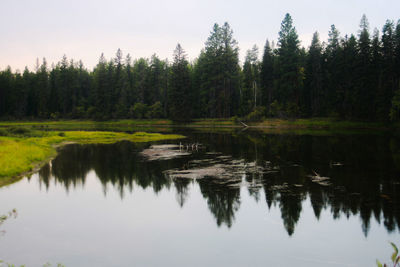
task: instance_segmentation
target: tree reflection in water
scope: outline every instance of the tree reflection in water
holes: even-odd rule
[[[240,187],[247,187],[249,194],[257,200],[264,193],[268,208],[274,205],[280,208],[283,224],[288,234],[292,235],[301,216],[303,203],[309,197],[316,219],[320,218],[322,210],[329,210],[333,218],[348,217],[354,215],[360,216],[362,231],[367,237],[372,217],[379,223],[383,223],[389,232],[400,228],[400,185],[400,143],[394,137],[370,135],[347,135],[327,136],[262,134],[257,132],[241,133],[236,135],[226,134],[198,133],[189,133],[190,138],[206,145],[208,151],[222,152],[236,160],[243,159],[247,162],[254,162],[264,170],[247,168],[241,185],[235,186],[228,183],[221,183],[217,176],[196,180],[203,197],[207,202],[210,211],[214,216],[218,226],[223,225],[230,227],[234,223],[235,215],[240,206]],[[136,185],[144,189],[151,188],[156,193],[165,188],[175,187],[177,203],[182,207],[190,194],[189,187],[191,180],[185,179],[172,179],[165,174],[166,170],[187,168],[189,160],[198,160],[205,157],[205,153],[199,153],[184,157],[167,160],[147,161],[138,153],[148,146],[135,144],[128,142],[122,142],[111,145],[69,145],[63,148],[57,157],[39,171],[41,184],[48,189],[52,180],[63,185],[67,191],[84,186],[87,174],[93,170],[103,186],[105,195],[110,185],[118,189],[122,199],[127,189],[130,193]],[[329,178],[329,185],[318,184],[309,177],[315,172]]]

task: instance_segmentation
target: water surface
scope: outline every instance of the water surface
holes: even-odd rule
[[[0,229],[5,231],[0,238],[0,257],[8,262],[30,266],[41,266],[47,262],[56,263],[60,262],[68,266],[375,266],[375,259],[388,262],[391,252],[388,240],[399,244],[400,200],[400,143],[396,138],[385,135],[352,134],[348,135],[322,135],[268,134],[257,132],[217,133],[203,132],[184,132],[188,137],[182,144],[200,143],[204,146],[173,148],[185,153],[172,158],[152,160],[141,153],[152,144],[134,144],[125,142],[109,145],[68,145],[61,150],[58,156],[37,173],[14,184],[0,189],[0,215],[14,208],[19,212],[17,218],[7,220]],[[189,179],[194,172],[197,179]]]

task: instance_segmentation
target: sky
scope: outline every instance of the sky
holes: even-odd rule
[[[199,54],[215,23],[222,25],[225,21],[229,23],[239,44],[241,61],[243,61],[246,51],[256,44],[259,48],[261,56],[266,39],[277,40],[281,22],[286,13],[290,13],[303,46],[307,48],[310,44],[313,32],[318,31],[322,40],[326,40],[331,25],[335,24],[342,35],[358,32],[360,19],[364,13],[369,20],[371,31],[376,27],[381,30],[387,18],[396,21],[400,18],[400,0],[282,0],[278,1],[262,0],[167,0],[112,0],[0,0],[0,70],[10,66],[14,70],[23,70],[26,66],[33,71],[37,57],[41,60],[44,56],[49,64],[59,62],[64,54],[70,59],[82,60],[85,66],[90,69],[96,65],[102,52],[107,59],[114,57],[119,47],[125,56],[129,53],[132,58],[144,57],[149,58],[156,53],[161,59],[172,58],[172,53],[178,42],[182,45],[190,60],[195,59]]]

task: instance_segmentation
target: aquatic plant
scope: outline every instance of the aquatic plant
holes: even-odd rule
[[[392,260],[393,267],[400,267],[400,257],[399,252],[397,247],[394,243],[390,242],[391,246],[393,247],[394,251],[391,257],[391,262]],[[382,264],[378,259],[376,262],[378,267],[387,267],[390,266],[385,263],[386,264]]]
[[[17,217],[17,213],[16,209],[14,209],[8,212],[8,213],[4,215],[0,215],[0,226],[8,219],[14,217],[12,218],[16,218]]]

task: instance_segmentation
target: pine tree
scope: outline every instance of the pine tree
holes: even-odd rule
[[[202,64],[204,64],[203,72],[198,74],[203,77],[199,86],[203,89],[202,95],[207,95],[208,101],[207,113],[208,117],[229,117],[233,115],[237,112],[239,105],[239,92],[240,80],[238,52],[238,48],[236,40],[233,37],[233,32],[228,23],[225,23],[221,28],[218,24],[215,24],[211,33],[206,43],[205,51],[202,60]]]
[[[266,43],[264,47],[264,51],[262,60],[261,64],[260,75],[260,80],[262,92],[262,99],[263,103],[267,108],[268,112],[273,99],[274,93],[274,60],[274,55],[268,39],[267,39]]]
[[[92,117],[96,119],[101,119],[103,115],[106,110],[106,101],[105,96],[108,85],[107,76],[107,63],[103,53],[102,53],[99,59],[99,61],[95,68],[93,72],[93,84],[92,91],[93,107],[93,111],[89,112]]]
[[[245,62],[243,68],[243,83],[241,97],[241,105],[242,114],[240,115],[245,115],[249,113],[258,105],[260,105],[261,100],[259,87],[260,87],[259,77],[260,75],[260,65],[258,59],[258,48],[255,44],[252,49],[248,50],[246,55]]]
[[[382,36],[382,85],[378,93],[377,108],[377,116],[380,121],[385,121],[389,120],[389,115],[392,104],[392,98],[396,87],[395,82],[395,67],[394,52],[395,48],[394,33],[394,25],[393,21],[387,20],[384,26],[383,25]]]
[[[357,100],[358,95],[357,94],[355,81],[354,76],[354,71],[357,67],[357,59],[358,55],[357,46],[357,39],[353,34],[349,37],[345,36],[345,37],[342,41],[341,49],[341,53],[338,57],[338,63],[339,69],[337,70],[338,76],[340,82],[337,90],[336,91],[336,105],[335,112],[339,114],[341,117],[356,118],[357,116],[356,106]]]
[[[147,105],[151,103],[149,103],[147,87],[148,85],[148,73],[149,71],[148,60],[143,58],[139,58],[141,59],[136,60],[134,64],[132,72],[133,72],[134,88],[135,102],[139,102]]]
[[[279,67],[278,88],[276,94],[278,102],[286,105],[286,110],[289,116],[297,116],[299,113],[301,93],[303,80],[302,67],[300,64],[300,53],[298,36],[291,17],[289,14],[286,14],[284,19],[281,24],[281,28],[278,41],[279,47],[278,51],[279,59]]]
[[[47,66],[47,62],[45,58],[43,58],[43,60],[42,64],[36,73],[37,83],[36,82],[38,93],[38,113],[39,117],[44,118],[48,118],[48,103],[50,94],[49,85],[49,80]]]
[[[322,63],[323,59],[322,54],[322,46],[320,42],[318,32],[315,32],[307,55],[306,65],[305,96],[305,116],[320,116],[325,114],[324,103],[325,98],[323,84],[323,76]]]
[[[358,43],[358,53],[356,67],[354,71],[355,81],[355,114],[357,118],[364,119],[372,118],[373,116],[374,110],[372,109],[374,100],[374,96],[373,92],[374,88],[371,88],[371,44],[370,36],[369,31],[369,24],[367,19],[365,15],[363,15],[360,24],[360,29]]]
[[[371,107],[374,111],[372,119],[377,120],[377,110],[378,112],[377,106],[379,102],[379,94],[382,90],[382,50],[380,38],[379,34],[379,30],[375,28],[373,34],[371,45],[371,87],[373,90],[374,100]]]
[[[6,115],[10,116],[15,107],[16,102],[15,97],[13,94],[13,92],[14,76],[12,72],[11,67],[8,66],[5,71],[1,72],[0,77],[0,116],[6,116]]]
[[[400,119],[400,20],[398,20],[395,30],[394,37],[394,74],[393,72],[394,78],[394,95],[393,95],[391,103],[390,118],[392,121],[399,121]]]
[[[193,88],[193,95],[194,99],[193,108],[194,114],[193,112],[193,117],[201,118],[205,118],[210,117],[210,103],[215,103],[215,99],[211,99],[209,89],[211,85],[210,80],[207,78],[210,77],[211,72],[210,70],[207,56],[205,54],[204,50],[202,50],[198,58],[194,63],[192,76]]]
[[[114,68],[115,66],[113,82],[114,81],[112,85],[113,89],[112,96],[113,116],[116,118],[125,116],[127,113],[127,106],[123,104],[125,103],[121,101],[121,96],[123,88],[125,81],[125,73],[123,70],[124,67],[123,62],[123,57],[121,49],[117,49],[116,56],[114,60]]]
[[[191,105],[190,101],[191,85],[189,68],[189,64],[186,58],[185,52],[182,48],[180,44],[178,43],[175,50],[173,55],[174,59],[171,69],[170,79],[169,94],[169,114],[171,118],[175,121],[187,121],[191,119]]]
[[[325,94],[325,101],[326,115],[330,116],[335,115],[337,116],[343,108],[340,99],[343,100],[344,96],[344,90],[341,83],[341,74],[344,73],[340,70],[342,63],[340,62],[342,59],[342,49],[340,45],[340,39],[339,32],[336,28],[335,25],[331,25],[331,28],[328,34],[328,42],[323,56],[324,58],[323,66],[324,78],[323,77],[324,82]]]
[[[394,53],[395,61],[395,83],[397,86],[398,87],[394,89],[396,90],[400,90],[400,18],[397,22],[397,24],[395,30],[395,49]]]

